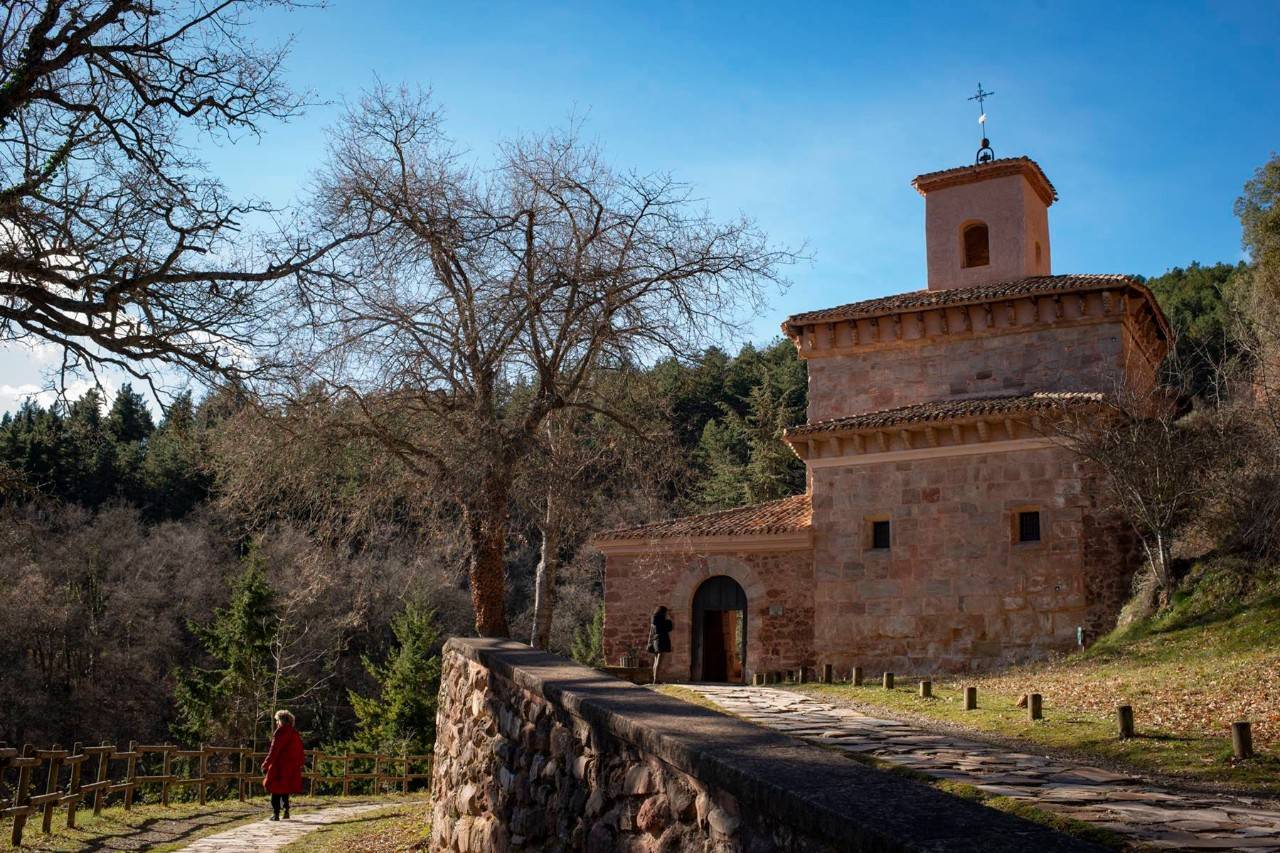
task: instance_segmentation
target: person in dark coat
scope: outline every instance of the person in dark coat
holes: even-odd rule
[[[674,624],[668,616],[668,610],[666,606],[659,606],[653,613],[647,649],[653,656],[653,676],[652,683],[658,683],[660,665],[664,654],[670,653],[672,649],[670,636]]]
[[[279,820],[283,808],[283,818],[290,819],[290,795],[303,793],[303,781],[304,749],[301,738],[294,726],[294,717],[288,710],[279,710],[274,714],[275,728],[268,753],[262,767],[264,774],[263,785],[270,794],[273,813],[271,820]]]

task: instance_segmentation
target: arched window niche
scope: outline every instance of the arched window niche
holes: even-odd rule
[[[963,256],[963,267],[968,268],[986,266],[990,264],[989,230],[986,222],[974,221],[963,225],[961,229]]]

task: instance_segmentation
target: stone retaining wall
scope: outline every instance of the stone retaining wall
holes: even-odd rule
[[[445,646],[432,793],[435,802],[430,849],[463,853],[516,850],[656,851],[990,851],[1081,851],[1095,848],[1021,820],[939,792],[931,787],[864,766],[837,754],[617,679],[508,640],[453,639]]]

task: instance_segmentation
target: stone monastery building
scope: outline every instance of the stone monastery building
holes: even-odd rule
[[[791,316],[782,327],[808,365],[808,423],[787,430],[784,439],[807,465],[807,493],[784,500],[601,533],[594,542],[606,557],[604,645],[608,664],[644,649],[652,610],[666,604],[676,627],[666,678],[739,682],[758,672],[833,664],[840,671],[856,665],[915,673],[980,669],[1071,648],[1080,628],[1092,635],[1111,627],[1140,558],[1126,525],[1100,508],[1098,471],[1051,437],[1054,419],[1098,407],[1104,392],[1151,389],[1170,337],[1166,322],[1147,287],[1124,275],[1053,275],[1047,211],[1058,195],[1040,166],[1023,156],[920,175],[912,182],[926,204],[927,288]]]

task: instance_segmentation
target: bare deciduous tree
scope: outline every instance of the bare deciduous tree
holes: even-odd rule
[[[582,408],[566,407],[547,416],[533,452],[524,460],[516,491],[518,504],[525,507],[541,537],[538,563],[535,572],[531,646],[547,649],[551,641],[560,565],[573,561],[593,530],[599,530],[611,507],[646,496],[658,484],[670,481],[687,461],[675,459],[678,451],[663,418],[665,407],[638,370],[626,374],[605,376],[591,389],[597,396],[597,402],[614,416],[606,417]]]
[[[331,136],[331,163],[317,180],[320,218],[331,239],[368,235],[343,247],[341,275],[306,276],[290,351],[307,365],[301,382],[356,404],[364,415],[364,429],[417,475],[424,488],[440,490],[459,506],[469,545],[469,577],[477,630],[487,636],[506,636],[504,559],[514,478],[551,413],[567,408],[605,411],[591,390],[602,369],[641,362],[659,352],[686,351],[710,333],[723,331],[745,303],[758,303],[765,283],[779,280],[779,267],[793,256],[769,245],[748,220],[721,223],[695,207],[688,188],[667,177],[617,173],[571,131],[510,142],[489,170],[473,168],[450,146],[427,96],[378,90],[366,97]]]
[[[1173,550],[1177,537],[1186,529],[1212,492],[1217,423],[1213,417],[1187,414],[1177,395],[1165,388],[1140,391],[1122,387],[1110,395],[1099,394],[1095,406],[1066,409],[1053,428],[1066,445],[1104,474],[1099,480],[1105,502],[1131,525],[1141,541],[1162,607],[1168,604],[1174,587]]]
[[[145,361],[203,372],[236,372],[252,364],[248,357],[272,312],[269,286],[318,262],[330,247],[296,235],[255,236],[244,231],[253,220],[274,221],[277,211],[262,202],[234,200],[196,157],[190,144],[200,136],[230,139],[258,133],[262,121],[293,116],[302,103],[281,81],[282,49],[257,49],[245,30],[251,11],[291,5],[292,0],[169,0],[9,0],[0,13],[0,340],[51,344],[62,350],[62,372],[110,364],[145,378]]]

